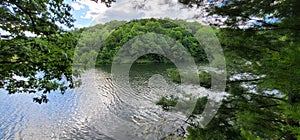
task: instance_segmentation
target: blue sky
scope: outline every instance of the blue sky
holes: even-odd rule
[[[66,4],[67,3],[72,6],[72,14],[76,20],[75,25],[77,27],[81,27],[81,26],[85,27],[89,26],[92,20],[92,18],[88,19],[89,18],[83,18],[85,14],[89,11],[89,7],[86,5],[81,4],[77,2],[73,2],[72,0],[66,0]]]

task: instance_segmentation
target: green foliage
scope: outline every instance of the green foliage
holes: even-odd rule
[[[37,38],[20,39],[2,40],[0,42],[2,55],[0,56],[1,66],[0,72],[1,78],[0,87],[6,89],[10,94],[23,92],[28,93],[36,93],[37,91],[41,91],[44,93],[48,93],[52,90],[60,90],[63,94],[68,87],[73,87],[72,78],[72,71],[71,67],[74,47],[76,43],[76,39],[73,33],[67,33],[63,34],[57,34],[49,36],[46,38],[43,37]]]
[[[44,94],[39,98],[34,98],[34,101],[39,103],[48,102],[47,96],[45,94],[53,90],[60,90],[63,94],[68,88],[72,88],[79,83],[72,80],[72,66],[74,51],[77,41],[82,30],[65,32],[65,30],[73,27],[73,23],[75,20],[71,14],[71,6],[60,0],[18,1],[14,0],[10,1],[2,1],[0,3],[1,19],[0,28],[8,33],[8,35],[0,35],[0,53],[0,88],[6,89],[10,94],[19,93],[32,93],[41,92]],[[108,1],[103,1],[108,7],[114,0]],[[83,56],[83,62],[88,61]],[[30,38],[26,33],[32,34]],[[91,54],[98,53],[90,51]],[[88,54],[86,57],[90,57]]]
[[[167,69],[167,72],[168,74],[172,80],[172,81],[177,83],[181,83],[180,73],[175,69],[173,68],[169,69]]]
[[[172,109],[172,107],[175,107],[178,101],[178,97],[173,96],[175,95],[169,95],[171,96],[166,96],[161,98],[160,100],[156,102],[156,105],[158,105],[162,107],[164,111],[165,110],[168,111]]]
[[[188,127],[189,134],[188,139],[285,139],[292,140],[299,139],[299,111],[296,111],[299,107],[300,98],[299,93],[299,77],[300,73],[299,62],[299,28],[300,14],[299,10],[300,2],[296,0],[277,1],[273,0],[259,1],[250,1],[231,0],[227,1],[218,1],[222,3],[214,7],[207,7],[211,15],[215,14],[221,16],[228,18],[224,23],[214,24],[218,26],[226,25],[226,28],[222,28],[217,33],[224,50],[227,60],[229,76],[240,73],[249,73],[253,75],[260,75],[260,78],[247,78],[228,80],[228,91],[229,95],[223,102],[223,104],[215,117],[206,128]],[[241,84],[255,85],[255,93],[249,91],[248,89],[241,87]],[[184,3],[200,3],[203,1],[188,1]],[[274,90],[280,91],[276,93],[265,92]],[[242,25],[250,25],[246,28],[240,27]],[[246,66],[245,62],[249,63]]]
[[[204,98],[198,98],[196,102],[196,104],[192,113],[192,115],[196,115],[201,114],[204,110],[206,104],[208,100],[208,98],[206,97],[202,97]]]
[[[72,23],[74,20],[70,13],[71,7],[60,0],[45,0],[41,1],[0,1],[1,21],[6,21],[1,23],[1,29],[9,33],[9,35],[1,35],[0,46],[0,88],[6,89],[10,94],[19,93],[35,93],[39,91],[45,94],[48,93],[53,90],[60,90],[63,94],[67,88],[74,87],[74,84],[72,80],[72,72],[71,67],[74,50],[79,32],[78,31],[66,32],[59,25],[69,28],[73,27]],[[39,103],[48,102],[48,100],[43,94],[41,98],[36,98],[33,100]],[[31,33],[35,37],[29,37],[25,35],[25,32]]]
[[[113,62],[114,57],[120,48],[126,43],[127,43],[134,38],[145,34],[149,34],[154,33],[151,35],[155,36],[155,34],[162,34],[172,38],[184,45],[192,55],[196,62],[207,62],[207,59],[204,50],[196,39],[192,35],[192,34],[183,27],[181,27],[170,20],[162,19],[142,19],[140,20],[132,21],[121,26],[116,30],[113,31],[103,43],[97,59],[97,64],[105,64]],[[157,40],[158,38],[152,37],[154,38],[148,37],[147,39],[139,38],[132,42],[129,54],[133,55],[141,51],[138,46],[142,45],[148,47],[149,49],[154,48],[159,48],[164,49],[164,47],[173,47],[174,52],[172,52],[172,57],[175,57],[177,59],[183,59],[179,58],[182,51],[177,51],[181,49],[179,49],[174,46],[168,46],[171,44],[169,40],[165,40],[165,38],[159,38],[161,40]],[[148,55],[143,59],[148,60],[155,62],[170,62],[167,58]]]
[[[182,105],[186,104],[186,102],[190,102],[192,100],[186,101],[179,100],[179,98],[174,96],[175,95],[171,95],[169,96],[163,96],[160,100],[156,102],[156,106],[157,105],[161,106],[163,110],[168,111],[173,110],[171,109],[177,105],[179,106],[177,107],[183,107]],[[196,104],[192,112],[192,114],[190,114],[189,118],[193,118],[195,116],[193,115],[198,115],[202,113],[206,104],[208,99],[207,97],[202,97],[204,98],[197,98],[196,100]]]
[[[200,71],[199,74],[200,85],[207,88],[211,87],[211,74],[207,72],[203,71]]]
[[[8,1],[4,1],[0,1],[1,21],[6,21],[1,23],[1,29],[8,32],[15,37],[25,37],[25,31],[27,31],[37,35],[41,35],[45,36],[58,33],[63,32],[62,28],[58,26],[57,22],[67,27],[73,27],[72,23],[74,20],[70,13],[71,7],[60,0],[53,0],[31,1],[14,1],[16,0]]]
[[[107,53],[108,50],[105,50],[108,48],[103,48],[104,50],[103,52],[99,52],[100,48],[102,48],[103,42],[108,39],[107,38],[111,32],[119,26],[125,23],[124,21],[113,21],[103,25],[101,24],[95,25],[95,26],[83,29],[83,31],[81,34],[77,44],[76,47],[75,53],[74,60],[75,65],[82,66],[86,67],[86,68],[95,66],[95,64],[107,64],[107,63],[112,61],[113,57],[112,53]],[[98,54],[99,55],[104,56],[102,60],[97,59]]]
[[[194,77],[193,73],[192,75],[191,73],[193,72],[186,71],[180,74],[179,71],[173,68],[169,68],[171,69],[167,69],[167,72],[172,81],[177,83],[181,83],[181,76],[186,78],[188,83],[195,84],[199,84],[200,82],[200,85],[206,88],[210,88],[211,86],[211,74],[205,71],[200,71],[198,77],[199,75],[199,81],[197,81],[197,77]]]
[[[117,1],[115,0],[101,0],[100,2],[105,4],[107,7],[111,7],[111,5],[115,2]],[[98,3],[98,0],[90,0],[93,1]]]

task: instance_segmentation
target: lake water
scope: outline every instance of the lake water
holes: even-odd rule
[[[109,68],[105,67],[90,70],[82,74],[82,83],[81,87],[75,89],[69,90],[63,95],[55,91],[49,94],[50,103],[42,104],[33,103],[32,98],[37,95],[31,94],[20,94],[8,95],[6,91],[0,89],[0,139],[94,139],[120,139],[124,140],[139,139],[160,139],[167,136],[175,134],[179,135],[184,134],[184,130],[187,125],[185,122],[186,118],[186,114],[179,112],[168,112],[164,111],[154,103],[161,97],[168,94],[177,94],[179,85],[163,80],[167,74],[165,70],[173,65],[155,64],[148,64],[146,65],[134,65],[129,72],[130,90],[126,88],[121,87],[114,82],[112,80]],[[202,93],[207,91],[203,88],[201,88]]]

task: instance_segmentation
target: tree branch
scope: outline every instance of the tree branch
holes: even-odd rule
[[[243,110],[246,108],[232,107],[228,107],[224,108],[220,108],[219,110]],[[262,105],[256,107],[258,108],[266,108],[278,106],[281,104],[272,104],[270,105]]]
[[[35,20],[33,18],[30,12],[29,12],[18,4],[13,2],[10,2],[13,4],[17,7],[27,15],[29,16],[27,17],[29,17],[33,27],[34,32],[37,33],[38,31],[36,28]]]
[[[244,93],[244,94],[258,96],[264,98],[273,99],[282,101],[287,102],[287,100],[282,98],[271,96],[264,95],[258,94],[248,93]]]
[[[247,79],[237,80],[231,81],[227,81],[228,84],[232,84],[246,82],[253,82],[258,81],[264,78],[255,78],[253,79]]]

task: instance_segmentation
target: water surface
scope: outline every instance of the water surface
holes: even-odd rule
[[[168,94],[177,94],[179,86],[165,79],[167,76],[166,69],[174,66],[173,65],[157,64],[148,64],[146,65],[132,65],[130,72],[130,85],[131,89],[125,89],[121,86],[113,82],[109,68],[104,66],[100,68],[90,70],[82,74],[82,86],[75,89],[69,90],[63,95],[56,91],[49,93],[50,102],[43,104],[34,103],[31,99],[37,95],[31,94],[20,94],[8,95],[6,91],[0,90],[0,139],[123,139],[159,139],[174,134],[181,135],[185,134],[184,129],[187,125],[185,122],[186,118],[186,114],[179,112],[168,112],[164,111],[154,103],[161,97]],[[202,92],[206,91],[203,87]]]

